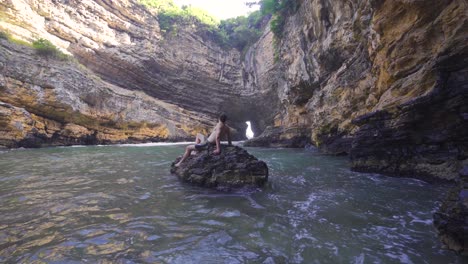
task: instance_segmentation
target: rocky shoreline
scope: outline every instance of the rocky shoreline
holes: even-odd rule
[[[447,196],[438,210],[434,213],[433,218],[434,225],[437,230],[440,239],[448,249],[452,250],[464,256],[468,256],[468,166],[466,166],[459,172],[461,179],[457,185]]]

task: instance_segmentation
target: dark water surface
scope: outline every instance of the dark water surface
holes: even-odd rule
[[[0,151],[0,262],[43,263],[286,263],[463,263],[467,260],[442,249],[432,225],[432,213],[447,192],[448,187],[430,185],[420,181],[351,172],[348,168],[346,158],[324,156],[297,149],[271,149],[249,148],[249,152],[266,161],[270,169],[269,183],[262,190],[243,190],[231,193],[223,193],[184,184],[169,173],[170,164],[184,150],[182,145],[145,146],[106,146],[51,148],[28,150]]]

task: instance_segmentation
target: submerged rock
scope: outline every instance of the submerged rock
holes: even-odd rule
[[[460,172],[461,181],[459,185],[451,191],[446,199],[436,213],[434,213],[434,224],[438,232],[440,240],[446,245],[448,249],[455,251],[461,255],[468,256],[468,166],[465,166]]]
[[[262,186],[268,180],[268,168],[265,162],[259,160],[242,148],[237,146],[227,146],[223,145],[220,155],[213,155],[214,146],[209,148],[189,157],[179,168],[174,166],[181,158],[180,156],[171,164],[171,173],[176,174],[181,180],[203,186],[210,187],[225,187]]]

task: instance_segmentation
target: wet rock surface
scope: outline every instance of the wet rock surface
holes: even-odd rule
[[[427,95],[410,101],[401,105],[369,114],[353,120],[359,127],[352,145],[350,158],[352,168],[357,171],[368,172],[378,172],[394,175],[416,177],[429,182],[442,181],[455,181],[458,177],[458,173],[463,166],[468,164],[468,120],[465,116],[468,111],[468,71],[466,62],[452,63],[442,61],[438,63],[439,79],[435,89]]]
[[[468,256],[468,166],[465,166],[460,172],[460,181],[457,187],[451,191],[437,212],[433,215],[434,225],[437,229],[440,240],[445,244],[447,248],[461,254],[461,255]]]
[[[214,146],[211,146],[207,149],[201,151],[194,155],[192,155],[178,167],[174,165],[179,161],[181,157],[177,158],[171,165],[171,173],[175,174],[183,181],[207,187],[227,188],[248,187],[259,187],[265,184],[268,178],[268,168],[265,162],[259,160],[244,149],[237,146],[232,146],[222,145],[221,153],[217,155],[213,154]]]
[[[394,176],[417,177],[427,181],[452,181],[458,178],[458,171],[467,161],[467,82],[468,56],[465,39],[468,35],[467,20],[467,5],[461,1],[433,1],[429,4],[417,1],[382,1],[354,0],[346,3],[328,0],[299,1],[300,6],[296,12],[286,19],[284,36],[278,44],[278,71],[271,75],[271,79],[278,79],[278,94],[281,104],[274,121],[274,126],[287,132],[288,128],[305,127],[303,135],[309,136],[313,144],[326,154],[350,154],[353,168],[360,171],[379,172]],[[265,139],[272,136],[266,135],[255,141],[264,146],[269,146]],[[281,137],[272,138],[273,145],[281,145]],[[286,145],[290,139],[284,139]]]

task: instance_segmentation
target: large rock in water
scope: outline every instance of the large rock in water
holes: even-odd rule
[[[465,166],[460,172],[460,181],[457,187],[454,188],[449,194],[438,210],[433,214],[434,224],[438,232],[440,240],[446,245],[448,249],[455,251],[464,256],[468,256],[468,166]]]
[[[171,164],[171,173],[175,174],[184,181],[207,187],[237,187],[250,186],[254,187],[261,186],[268,180],[268,168],[265,162],[259,160],[242,148],[237,146],[227,146],[223,145],[221,153],[218,155],[213,154],[214,146],[199,152],[195,155],[191,155],[187,160],[182,163],[180,167],[175,167],[175,165],[181,158],[180,156]]]

